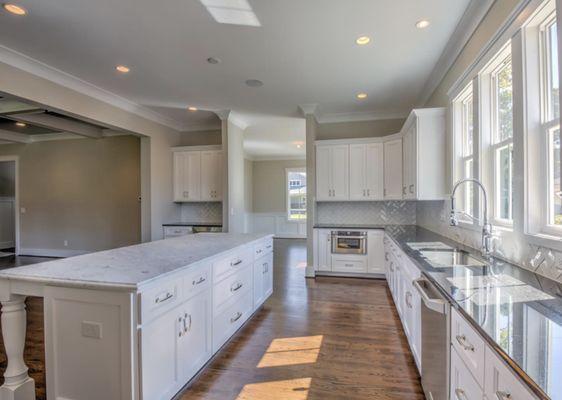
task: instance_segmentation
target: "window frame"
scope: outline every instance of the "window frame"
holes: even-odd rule
[[[297,219],[291,218],[291,209],[292,211],[290,200],[290,181],[289,177],[290,173],[302,173],[306,174],[306,167],[294,167],[290,168],[285,168],[285,185],[286,207],[286,218],[289,223],[306,223],[308,216],[308,210],[306,207],[306,200],[305,203],[305,209],[306,217],[301,219]],[[308,178],[307,176],[306,191],[306,196],[308,196]]]

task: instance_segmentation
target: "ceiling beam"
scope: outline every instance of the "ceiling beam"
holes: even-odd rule
[[[14,132],[9,131],[0,129],[0,140],[5,141],[7,141],[17,143],[23,143],[27,144],[32,142],[32,139],[30,135]]]
[[[0,114],[8,114],[26,112],[35,112],[41,110],[37,106],[31,105],[15,100],[3,98],[0,101]]]
[[[11,114],[5,117],[18,121],[57,131],[64,131],[91,138],[101,138],[103,135],[103,129],[91,125],[86,123],[71,120],[44,113],[40,114],[33,113],[29,114],[25,113],[19,113],[15,114]]]

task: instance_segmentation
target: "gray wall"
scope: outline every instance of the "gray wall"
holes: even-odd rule
[[[316,135],[316,140],[322,140],[352,138],[377,137],[391,135],[399,132],[405,121],[405,119],[380,119],[382,120],[349,122],[327,123],[318,124]]]
[[[306,160],[285,160],[263,161],[253,161],[253,212],[258,213],[269,213],[286,212],[286,168],[306,168]]]
[[[21,236],[20,242],[21,249],[52,249],[82,251],[95,251],[133,244],[140,242],[140,204],[138,200],[140,193],[140,139],[133,136],[118,136],[98,140],[88,139],[64,140],[0,146],[0,155],[19,155],[20,206],[27,210],[20,216]],[[68,247],[64,247],[64,240],[68,240]]]
[[[4,162],[0,161],[0,197],[15,197],[15,161],[6,161]]]
[[[215,130],[197,131],[186,132],[182,132],[180,135],[179,146],[188,146],[211,145],[220,145],[222,141],[221,135],[222,133],[220,128]]]

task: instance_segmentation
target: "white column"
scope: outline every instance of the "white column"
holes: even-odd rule
[[[2,334],[7,357],[7,368],[4,374],[4,383],[0,388],[0,400],[35,400],[35,383],[33,379],[28,376],[28,369],[24,361],[23,356],[25,344],[26,328],[26,315],[25,296],[17,296],[13,295],[9,301],[2,301],[1,317],[2,329]]]

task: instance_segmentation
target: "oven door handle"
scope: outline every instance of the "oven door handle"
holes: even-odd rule
[[[367,238],[367,236],[346,236],[332,235],[332,238],[337,239],[351,239],[366,240]]]

